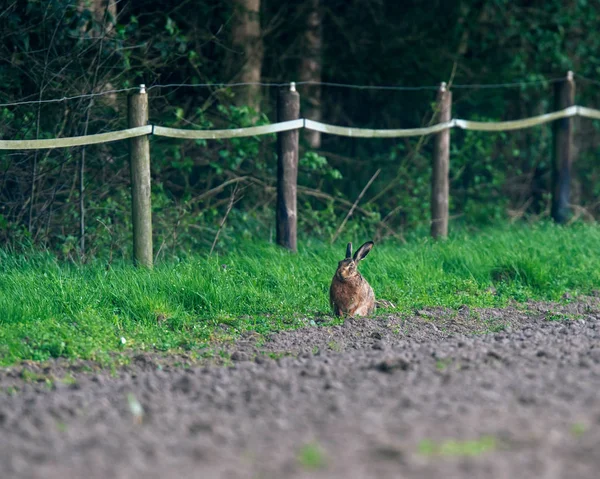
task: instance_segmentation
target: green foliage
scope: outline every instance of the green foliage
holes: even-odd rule
[[[255,331],[261,334],[309,324],[311,319],[329,314],[327,291],[338,261],[344,256],[346,241],[361,242],[362,238],[344,234],[334,246],[311,239],[301,242],[298,255],[293,255],[273,245],[254,241],[234,244],[228,254],[205,257],[184,254],[177,259],[159,263],[153,271],[137,269],[122,261],[114,262],[110,267],[98,258],[83,266],[60,262],[52,255],[31,250],[22,255],[0,250],[0,363],[9,364],[25,359],[42,360],[54,357],[107,359],[110,353],[137,350],[185,350],[200,355],[212,340],[232,338],[245,331]],[[361,266],[361,271],[373,286],[377,297],[394,302],[398,313],[412,314],[414,310],[432,306],[449,308],[503,306],[511,300],[543,299],[559,300],[566,291],[573,295],[590,293],[600,286],[600,261],[595,253],[600,237],[600,230],[594,226],[577,225],[567,228],[550,225],[488,229],[477,235],[459,234],[444,242],[416,239],[406,244],[391,242],[377,245]]]
[[[469,223],[483,225],[501,222],[505,215],[509,200],[504,190],[507,173],[506,168],[507,163],[502,152],[496,150],[498,144],[505,143],[507,135],[503,132],[495,133],[466,131],[462,139],[452,143],[451,154],[452,158],[450,176],[452,180],[451,209],[455,214],[463,214]],[[494,119],[475,117],[473,121],[498,121]]]
[[[52,1],[25,0],[8,4],[0,16],[0,77],[3,85],[0,102],[76,97],[68,101],[0,107],[0,128],[3,138],[25,139],[83,135],[126,127],[126,92],[91,99],[80,95],[95,91],[126,88],[141,84],[213,84],[207,87],[168,87],[150,90],[150,120],[153,124],[182,128],[205,129],[238,128],[275,122],[276,88],[261,90],[260,113],[238,102],[244,87],[220,87],[215,84],[234,81],[241,67],[241,53],[232,47],[233,3],[210,0],[196,1],[193,8],[175,8],[165,0],[117,3],[117,17],[94,10],[95,2]],[[598,88],[583,77],[596,78],[600,70],[600,37],[588,33],[596,30],[597,3],[588,1],[468,1],[398,2],[330,0],[323,12],[323,80],[366,85],[387,85],[488,84],[523,80],[543,83],[505,88],[453,88],[453,116],[470,119],[509,120],[554,110],[554,78],[563,77],[569,68],[576,73],[578,104],[598,106]],[[210,248],[235,190],[235,203],[216,248],[224,252],[238,236],[268,241],[273,237],[274,197],[277,166],[274,135],[247,138],[191,141],[151,138],[154,235],[160,257],[173,257],[188,251],[201,252]],[[0,244],[16,248],[28,242],[51,250],[63,258],[79,259],[79,163],[85,154],[86,256],[111,255],[127,258],[131,232],[127,147],[123,141],[104,145],[48,151],[0,152]],[[377,238],[404,238],[429,227],[432,138],[376,140],[323,135],[323,147],[314,152],[301,142],[299,169],[299,235],[329,240],[369,179],[380,167],[382,172],[366,193],[346,226],[346,232]],[[512,217],[544,218],[548,213],[551,160],[551,126],[505,133],[453,131],[451,147],[451,226],[496,224]],[[324,120],[331,123],[376,128],[420,127],[432,121],[435,92],[351,89],[323,85],[320,100]],[[298,78],[306,2],[262,1],[261,8],[264,48],[261,80],[277,82]],[[598,121],[578,120],[572,199],[577,215],[598,218]],[[303,102],[310,101],[308,85],[297,85]]]
[[[311,151],[307,151],[299,160],[299,169],[304,172],[308,180],[329,179],[338,180],[342,179],[341,173],[336,169],[331,167],[326,157],[323,156]]]

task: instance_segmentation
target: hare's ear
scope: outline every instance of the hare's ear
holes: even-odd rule
[[[350,241],[347,245],[346,252],[346,259],[350,259],[352,256],[352,244]]]
[[[373,247],[374,245],[375,244],[371,241],[365,243],[358,249],[354,255],[353,259],[357,262],[363,259],[364,259]]]

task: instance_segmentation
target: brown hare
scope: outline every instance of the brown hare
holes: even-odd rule
[[[375,296],[372,288],[358,271],[357,268],[359,262],[366,257],[375,244],[371,240],[362,245],[352,257],[352,244],[348,243],[346,251],[346,258],[338,263],[337,271],[333,277],[330,288],[330,303],[335,315],[340,316],[346,315],[353,316],[366,316],[372,314],[375,310]]]

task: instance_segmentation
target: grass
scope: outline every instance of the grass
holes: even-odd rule
[[[318,469],[323,469],[326,465],[326,461],[324,453],[322,449],[318,443],[314,442],[305,445],[299,449],[297,458],[300,465],[307,469],[317,470]]]
[[[340,243],[334,247],[311,241],[300,244],[300,251],[296,256],[270,244],[243,243],[224,257],[190,257],[157,265],[153,271],[137,269],[124,262],[115,264],[109,269],[99,260],[83,266],[61,263],[48,254],[36,253],[18,255],[0,251],[0,364],[7,365],[26,359],[43,360],[54,357],[106,359],[110,353],[135,350],[186,350],[201,355],[214,339],[234,338],[242,331],[255,331],[259,334],[304,325],[328,312],[328,288],[338,260],[342,259],[346,247]],[[600,240],[600,227],[578,224],[566,228],[547,224],[538,226],[491,229],[472,236],[460,234],[446,241],[415,240],[405,244],[388,243],[376,246],[361,265],[361,271],[373,286],[377,297],[392,301],[401,313],[429,306],[457,308],[463,305],[475,307],[503,306],[510,300],[542,299],[557,300],[567,291],[572,295],[589,293],[600,286],[600,256],[596,253]]]
[[[424,440],[419,443],[418,449],[420,454],[427,456],[458,456],[463,457],[467,456],[474,457],[497,449],[497,442],[495,438],[491,436],[484,436],[478,439],[462,441],[451,439],[437,443],[430,440]]]
[[[570,430],[572,435],[577,438],[583,436],[588,429],[588,428],[585,424],[581,423],[576,423],[572,425]]]

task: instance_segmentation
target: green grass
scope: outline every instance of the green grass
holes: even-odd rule
[[[430,440],[424,440],[420,442],[418,449],[420,454],[427,456],[478,456],[484,453],[492,451],[497,448],[497,442],[495,438],[491,436],[484,436],[475,440],[467,440],[463,441],[451,439],[437,443]]]
[[[59,263],[49,254],[14,255],[0,250],[0,364],[10,364],[24,359],[43,360],[53,357],[103,359],[111,351],[184,349],[201,355],[212,339],[234,337],[246,329],[261,333],[304,325],[302,318],[314,318],[328,312],[328,287],[338,261],[342,258],[346,247],[341,242],[334,247],[310,241],[301,244],[296,256],[270,244],[243,243],[224,257],[190,257],[157,265],[153,271],[137,269],[124,262],[115,264],[109,269],[99,260],[83,266]],[[530,298],[556,300],[567,290],[572,294],[587,293],[600,286],[600,227],[576,224],[567,228],[550,225],[493,229],[471,236],[460,234],[447,241],[414,240],[407,244],[388,243],[377,245],[361,265],[361,271],[374,287],[377,297],[392,301],[401,313],[428,306],[461,307],[503,306],[510,299],[522,301]],[[352,238],[356,247],[364,238]]]
[[[577,423],[573,424],[570,430],[573,436],[578,438],[582,436],[587,432],[588,428],[585,424],[581,423]]]
[[[305,468],[314,470],[318,469],[322,469],[326,466],[326,462],[324,453],[322,449],[318,443],[314,442],[305,445],[299,450],[297,458],[300,465]]]

